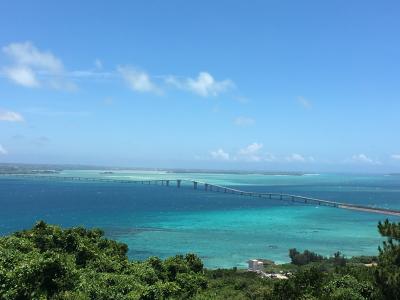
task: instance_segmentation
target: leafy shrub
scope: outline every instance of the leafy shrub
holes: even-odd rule
[[[289,250],[289,257],[291,258],[291,262],[296,265],[305,265],[310,263],[311,262],[317,262],[321,261],[325,258],[324,257],[308,250],[306,250],[302,253],[298,252],[295,248]]]

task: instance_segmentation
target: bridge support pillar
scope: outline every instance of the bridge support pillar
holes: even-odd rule
[[[180,188],[181,184],[181,180],[177,180],[177,187]]]
[[[169,180],[166,180],[166,186],[169,186]]]
[[[269,199],[272,199],[272,194],[269,194]]]
[[[280,194],[280,200],[282,200],[282,194]]]
[[[197,189],[198,184],[195,180],[193,183],[193,188],[196,189]]]

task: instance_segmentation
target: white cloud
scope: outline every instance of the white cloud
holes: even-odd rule
[[[62,61],[50,52],[46,51],[41,51],[34,46],[31,42],[25,42],[21,43],[12,43],[2,48],[3,53],[7,55],[12,60],[12,65],[4,68],[3,73],[6,77],[17,84],[27,87],[33,88],[34,87],[45,86],[56,89],[71,90],[76,90],[76,85],[75,84],[66,80],[66,75]]]
[[[206,72],[200,72],[197,78],[193,79],[194,78],[179,79],[174,76],[168,76],[165,81],[166,83],[176,87],[180,89],[187,90],[204,97],[213,96],[217,96],[222,93],[234,87],[234,83],[230,79],[226,79],[221,81],[216,81],[210,73]]]
[[[210,152],[212,158],[218,160],[223,160],[225,161],[230,160],[230,156],[229,153],[225,152],[224,150],[220,148],[220,149],[213,151]]]
[[[395,154],[391,155],[391,158],[395,160],[400,160],[400,154]]]
[[[298,96],[300,97],[297,97],[298,102],[306,109],[310,109],[312,108],[312,104],[309,100],[302,96]]]
[[[37,87],[40,85],[39,82],[31,68],[24,66],[13,66],[15,67],[10,67],[4,68],[4,74],[11,80],[20,85],[27,87]]]
[[[150,76],[145,72],[129,67],[125,67],[119,66],[117,70],[128,85],[132,90],[140,92],[151,92],[159,94],[161,91],[151,80]]]
[[[21,65],[35,67],[46,70],[54,72],[61,72],[63,69],[63,63],[50,52],[39,51],[31,42],[26,42],[24,43],[12,43],[7,46],[3,47],[3,52],[9,56],[14,60],[17,65]]]
[[[261,161],[262,159],[261,155],[259,153],[263,146],[262,144],[254,142],[254,143],[251,144],[239,150],[238,155],[241,159],[243,159],[247,161]]]
[[[298,153],[294,153],[288,156],[277,156],[272,153],[263,151],[263,144],[254,142],[237,151],[235,155],[231,155],[223,150],[221,148],[215,151],[210,152],[212,159],[229,161],[234,162],[258,162],[260,163],[265,162],[269,163],[273,162],[278,163],[314,163],[316,160],[311,156],[304,156]],[[211,159],[209,157],[204,159]]]
[[[23,117],[19,113],[11,111],[8,111],[0,109],[0,121],[18,122],[20,122],[24,121]]]
[[[240,117],[235,118],[234,123],[238,126],[250,126],[255,124],[255,120],[251,118],[242,116],[238,116]]]
[[[372,159],[364,154],[360,153],[362,154],[353,155],[352,158],[352,160],[353,162],[369,164],[380,164],[380,162]]]
[[[0,144],[0,155],[6,155],[8,153],[6,149]]]
[[[263,146],[262,144],[254,142],[254,143],[251,144],[244,148],[239,151],[239,154],[243,154],[245,155],[257,153]]]

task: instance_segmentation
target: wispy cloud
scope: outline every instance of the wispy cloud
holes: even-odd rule
[[[211,74],[207,72],[200,72],[196,78],[186,78],[182,79],[175,76],[168,76],[165,80],[166,83],[179,89],[183,90],[187,90],[192,92],[203,97],[216,96],[234,87],[234,83],[229,79],[219,81],[215,80]]]
[[[309,100],[302,96],[298,96],[297,99],[298,103],[303,107],[306,109],[310,109],[312,108],[312,104]]]
[[[12,62],[10,66],[3,68],[3,72],[6,77],[17,84],[22,86],[31,88],[43,86],[58,89],[72,90],[76,89],[76,85],[74,83],[66,81],[64,67],[62,61],[50,52],[48,51],[41,51],[30,42],[17,43],[12,43],[2,48],[3,53],[9,57]]]
[[[395,160],[400,160],[400,154],[395,154],[391,155],[391,158]]]
[[[263,147],[263,145],[259,143],[255,142],[251,144],[250,144],[244,148],[240,149],[238,153],[238,158],[242,160],[249,161],[261,161],[262,159],[262,155],[261,157],[260,151]]]
[[[8,154],[7,150],[0,144],[0,155],[4,155]]]
[[[212,158],[213,159],[217,160],[221,160],[225,161],[230,160],[230,154],[224,151],[224,150],[220,148],[214,151],[211,151],[210,154]]]
[[[255,124],[255,120],[254,119],[249,117],[239,116],[234,119],[234,124],[238,126],[250,126]]]
[[[76,80],[86,79],[89,80],[94,80],[103,79],[101,80],[115,79],[120,78],[120,74],[116,71],[109,71],[94,69],[88,69],[86,70],[78,70],[66,72],[65,75],[71,79]]]
[[[24,119],[21,114],[20,114],[16,112],[5,110],[0,109],[0,121],[16,122],[20,122],[24,121]]]
[[[264,161],[269,162],[276,162],[278,159],[274,154],[270,153],[265,153],[263,159]]]
[[[152,81],[149,75],[145,72],[131,67],[125,66],[118,66],[117,70],[124,80],[132,90],[139,92],[149,92],[159,94],[163,91],[154,83]]]
[[[94,64],[96,69],[101,70],[103,68],[103,64],[101,60],[99,59],[95,59]]]
[[[379,164],[381,163],[377,160],[375,160],[362,153],[358,154],[353,155],[351,160],[356,163],[371,164]]]
[[[86,117],[90,115],[91,113],[87,111],[73,111],[53,110],[49,109],[40,107],[30,107],[32,108],[28,108],[24,109],[24,113],[28,114],[32,114],[40,116],[51,117],[69,116],[72,117]]]
[[[292,154],[288,156],[285,158],[287,162],[313,162],[315,161],[314,157],[310,156],[307,157],[297,153],[292,153]]]
[[[302,155],[295,153],[292,154],[286,157],[286,160],[290,162],[305,162],[305,158]]]
[[[5,53],[13,59],[17,65],[24,65],[38,68],[48,70],[54,72],[61,72],[63,69],[63,65],[61,61],[57,58],[50,52],[40,51],[30,42],[26,42],[22,43],[12,43],[2,48],[4,53]]]

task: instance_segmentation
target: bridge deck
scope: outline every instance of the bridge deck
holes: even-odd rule
[[[50,175],[36,175],[22,174],[14,175],[2,175],[2,177],[17,178],[44,179],[53,180],[76,181],[84,181],[107,182],[133,184],[131,183],[142,184],[159,184],[167,186],[173,185],[175,182],[175,186],[179,188],[183,182],[193,185],[194,190],[198,190],[199,186],[203,186],[205,191],[210,192],[217,192],[228,193],[242,196],[246,196],[263,198],[308,204],[321,205],[338,208],[373,213],[397,216],[400,216],[400,210],[376,207],[346,203],[302,196],[282,193],[254,192],[246,191],[195,180],[187,179],[142,179],[138,180],[105,178],[79,177]]]

